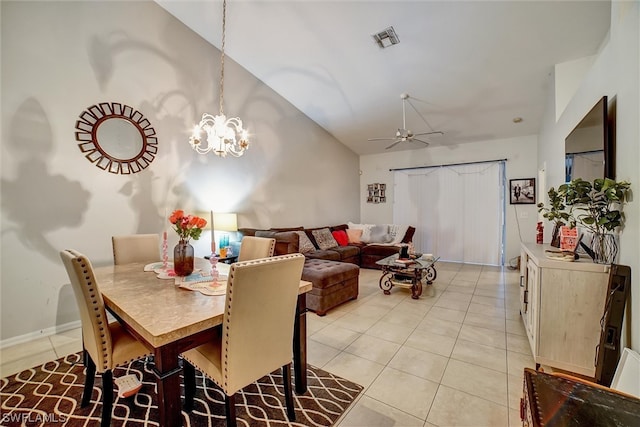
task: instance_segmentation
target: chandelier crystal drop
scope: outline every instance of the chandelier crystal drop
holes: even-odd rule
[[[213,151],[218,157],[226,157],[227,153],[235,157],[241,157],[249,146],[248,132],[243,126],[242,120],[236,117],[230,118],[225,117],[223,105],[224,103],[224,70],[225,48],[226,24],[226,0],[223,0],[223,7],[222,33],[221,52],[221,61],[219,113],[216,117],[208,113],[204,113],[199,124],[195,125],[193,132],[188,141],[194,150],[201,154],[205,154]],[[203,132],[206,136],[206,140],[202,139]]]

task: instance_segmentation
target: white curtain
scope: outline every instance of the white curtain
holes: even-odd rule
[[[394,223],[415,225],[416,229],[413,241],[418,252],[431,253],[446,261],[498,265],[503,265],[504,193],[504,161],[404,170],[397,170],[394,174],[394,192],[393,209]]]

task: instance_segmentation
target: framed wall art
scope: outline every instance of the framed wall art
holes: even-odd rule
[[[155,131],[148,120],[140,112],[125,104],[104,102],[87,108],[76,122],[76,140],[81,151],[89,161],[99,168],[114,174],[122,174],[126,175],[140,172],[148,167],[155,158],[158,151],[158,142]]]
[[[513,179],[509,180],[509,195],[510,204],[536,204],[535,178],[528,178],[526,179]]]
[[[368,194],[367,195],[367,203],[386,203],[386,184],[382,183],[374,183],[372,184],[368,184],[367,187]]]

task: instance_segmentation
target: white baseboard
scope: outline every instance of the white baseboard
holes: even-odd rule
[[[4,340],[0,340],[0,349],[32,341],[39,338],[51,336],[70,330],[76,329],[81,327],[81,320],[71,322],[61,325],[57,325],[53,327],[44,329],[19,336],[14,337]]]

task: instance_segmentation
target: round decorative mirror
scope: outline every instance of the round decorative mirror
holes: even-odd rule
[[[76,123],[76,140],[80,142],[79,147],[86,157],[99,168],[115,174],[127,174],[139,172],[147,167],[154,159],[157,152],[157,140],[154,129],[146,118],[138,111],[129,106],[118,103],[102,103],[91,106],[80,115],[80,119]]]

